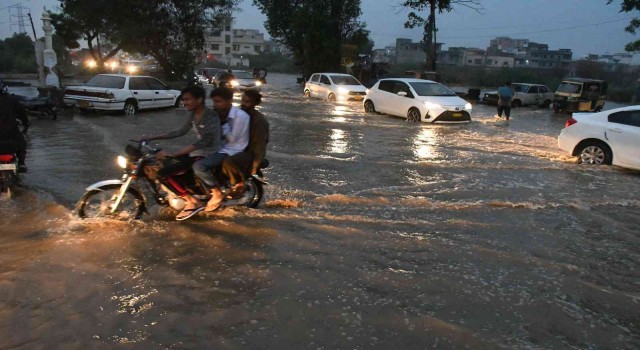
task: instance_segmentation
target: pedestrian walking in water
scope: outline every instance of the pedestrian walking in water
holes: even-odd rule
[[[514,94],[514,92],[511,86],[511,82],[507,81],[504,86],[500,87],[498,91],[499,100],[498,101],[498,117],[501,118],[504,111],[507,122],[510,118],[511,105]]]

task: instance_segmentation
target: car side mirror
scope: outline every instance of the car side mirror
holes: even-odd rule
[[[408,96],[407,92],[403,91],[400,91],[398,92],[397,93],[398,96],[406,97]]]

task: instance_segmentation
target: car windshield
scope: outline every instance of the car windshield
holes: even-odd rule
[[[512,84],[512,86],[511,86],[514,92],[521,92],[523,93],[527,91],[528,87],[527,85],[516,84]]]
[[[254,77],[250,74],[247,72],[233,72],[233,75],[238,79],[254,79]]]
[[[339,85],[361,85],[359,81],[353,77],[351,76],[331,75],[330,77],[334,84]]]
[[[419,96],[456,96],[455,92],[451,90],[443,85],[438,83],[420,82],[410,82],[410,84]]]
[[[125,85],[126,77],[115,76],[101,75],[96,75],[88,81],[85,85],[91,87],[95,87],[115,89],[123,89]]]
[[[581,85],[576,83],[564,82],[559,85],[557,92],[576,94],[582,93],[581,92]]]

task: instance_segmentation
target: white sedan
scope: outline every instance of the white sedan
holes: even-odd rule
[[[430,80],[414,79],[383,79],[374,85],[367,94],[363,103],[364,108],[367,113],[378,112],[406,118],[410,121],[417,122],[421,121],[435,123],[463,123],[470,122],[471,118],[470,113],[472,109],[472,105],[455,94],[452,90],[441,84]]]
[[[640,170],[640,106],[631,106],[595,113],[574,113],[557,139],[559,147],[571,155],[579,157],[578,162],[586,164],[611,164],[623,167]]]

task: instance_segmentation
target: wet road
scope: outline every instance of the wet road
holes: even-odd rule
[[[262,109],[271,123],[267,199],[260,209],[228,209],[179,224],[157,213],[157,206],[142,222],[82,221],[73,216],[73,206],[89,183],[120,176],[114,160],[129,138],[165,131],[180,124],[179,109],[143,112],[131,118],[103,114],[34,120],[30,132],[30,172],[25,178],[27,189],[15,203],[0,202],[0,349],[27,348],[113,348],[119,346],[138,349],[191,348],[242,349],[495,349],[640,349],[640,198],[640,173],[615,167],[590,167],[575,164],[556,147],[556,139],[567,118],[538,108],[515,109],[510,124],[494,120],[494,107],[475,106],[471,125],[421,125],[388,116],[364,114],[357,103],[337,104],[303,98],[293,76],[271,75]]]

